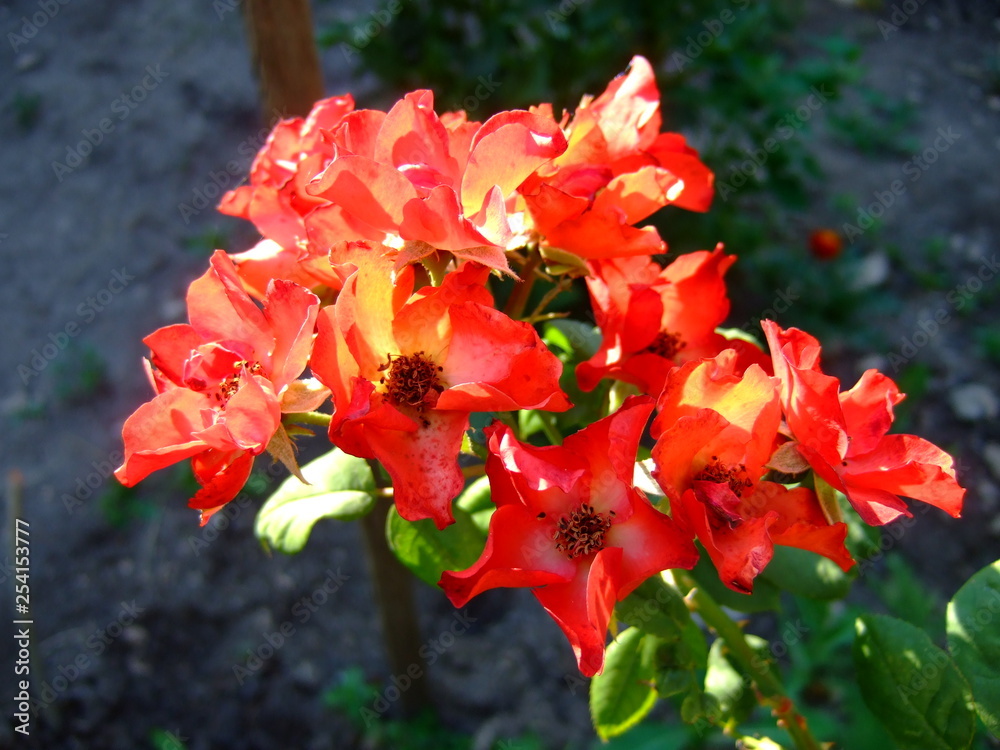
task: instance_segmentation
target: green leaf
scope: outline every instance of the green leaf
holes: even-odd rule
[[[355,520],[367,514],[375,504],[375,485],[368,462],[335,448],[329,452],[302,467],[302,474],[310,484],[304,484],[294,477],[287,478],[261,508],[255,521],[255,534],[266,547],[290,554],[298,553],[304,546],[315,523],[324,517],[345,521]]]
[[[658,671],[655,684],[658,695],[663,698],[691,691],[699,692],[700,690],[695,671],[686,669],[662,669]]]
[[[723,584],[708,554],[702,551],[699,561],[691,573],[696,582],[707,591],[716,602],[723,606],[743,612],[750,613],[780,609],[780,589],[760,575],[754,582],[754,590],[752,594],[744,594],[733,591]]]
[[[945,639],[944,624],[940,616],[941,603],[934,589],[927,586],[924,578],[915,571],[902,555],[887,555],[885,562],[885,570],[882,575],[871,576],[868,588],[874,591],[886,607],[887,613],[912,624],[926,632],[933,641],[939,642]]]
[[[606,743],[595,741],[593,750],[662,750],[666,748],[678,748],[687,747],[690,740],[690,732],[688,728],[676,722],[669,724],[654,722],[646,722],[632,729],[626,736],[614,739]],[[502,743],[496,747],[503,747]]]
[[[772,559],[758,579],[763,578],[779,588],[796,595],[814,599],[825,600],[841,599],[849,592],[854,576],[841,570],[832,560],[807,550],[777,545]]]
[[[484,538],[488,532],[489,522],[496,508],[492,501],[489,477],[481,476],[474,480],[455,501],[455,505],[470,514],[474,523],[480,531]]]
[[[862,521],[859,515],[855,512],[844,494],[830,488],[835,495],[838,503],[838,510],[848,527],[848,534],[844,544],[852,556],[858,563],[853,572],[862,577],[884,557],[884,551],[879,545],[882,535],[879,527],[870,526]]]
[[[755,738],[757,737],[745,737],[741,739],[741,746],[747,750],[784,750],[783,747],[767,737]]]
[[[1000,629],[997,624],[997,617],[1000,613],[1000,560],[974,574],[959,590],[947,608],[947,640],[955,662],[971,686],[975,708],[986,727],[995,736],[1000,737]]]
[[[678,650],[678,659],[677,664],[687,666],[692,669],[706,669],[709,648],[706,640],[705,633],[692,618],[685,626],[682,633],[681,646]]]
[[[556,346],[565,351],[572,353],[582,360],[591,357],[600,346],[601,336],[597,328],[587,323],[570,319],[558,319],[547,322],[544,327],[542,338],[547,346]]]
[[[462,570],[469,567],[479,558],[484,546],[484,536],[473,520],[472,514],[458,507],[452,507],[456,522],[443,529],[437,529],[433,521],[429,519],[413,522],[403,519],[393,506],[389,511],[386,530],[389,546],[401,562],[422,580],[436,587],[444,570]]]
[[[571,272],[581,275],[586,275],[587,271],[586,263],[579,255],[552,247],[540,247],[539,251],[546,264],[546,271],[553,276]]]
[[[700,727],[716,725],[721,717],[722,711],[717,698],[713,695],[699,691],[695,691],[688,694],[681,702],[680,713],[682,720],[688,724],[694,724]]]
[[[859,685],[866,704],[884,725],[902,750],[957,750],[970,747],[975,729],[975,717],[969,706],[971,699],[969,686],[949,655],[937,647],[922,630],[906,622],[882,615],[862,615],[856,622],[856,637],[853,650]]]
[[[759,349],[763,350],[764,348],[757,336],[741,328],[725,328],[719,327],[715,331],[728,340],[739,340],[751,344]]]
[[[711,646],[708,657],[708,668],[706,673],[704,686],[705,692],[715,697],[723,714],[734,719],[738,723],[744,722],[750,715],[757,704],[752,684],[752,677],[746,675],[729,660],[725,642],[721,639],[716,639]],[[752,649],[759,654],[763,660],[770,660],[767,641],[759,637],[747,634],[745,638]]]
[[[690,614],[679,592],[670,586],[658,575],[654,575],[641,584],[625,599],[616,605],[615,612],[617,619],[645,632],[658,636],[667,641],[678,641],[681,637],[683,628],[690,619]]]
[[[615,641],[608,646],[603,673],[592,678],[590,686],[590,709],[593,722],[598,735],[605,740],[624,733],[644,718],[656,703],[655,678],[655,655],[660,640],[635,628],[629,628],[619,634]]]
[[[672,641],[661,640],[656,656],[657,678],[656,682],[657,690],[662,697],[685,691],[701,692],[700,678],[696,675],[707,667],[708,649],[705,634],[695,621],[690,618],[681,630],[679,639]]]
[[[845,496],[822,479],[819,475],[814,472],[813,476],[815,492],[825,516],[832,522],[839,522],[844,520],[841,508],[841,499],[846,500]]]

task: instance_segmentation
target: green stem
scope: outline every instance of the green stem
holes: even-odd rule
[[[509,427],[513,432],[516,439],[520,440],[521,433],[518,419],[516,413],[512,412],[494,412],[493,414],[494,418]]]
[[[700,587],[686,571],[674,570],[673,576],[683,590],[687,590],[686,600],[690,609],[698,614],[726,645],[732,657],[747,675],[751,675],[758,689],[762,703],[770,707],[782,727],[786,730],[800,750],[821,750],[821,746],[809,731],[805,718],[797,711],[791,699],[786,695],[784,688],[769,659],[761,658],[746,641],[742,630],[725,612],[704,589]]]
[[[507,316],[514,319],[519,319],[523,312],[528,300],[535,281],[535,272],[541,264],[542,260],[537,250],[531,252],[525,264],[520,270],[522,281],[514,287],[509,297],[504,311]]]
[[[563,438],[559,431],[555,421],[555,416],[550,412],[536,412],[543,432],[552,445],[562,445]]]
[[[567,280],[567,277],[563,277],[550,289],[549,289],[528,317],[526,322],[533,323],[539,319],[544,311],[553,300],[570,286],[571,282]]]
[[[329,426],[332,419],[332,415],[319,412],[296,412],[285,415],[285,419],[292,423],[316,425],[319,426]]]

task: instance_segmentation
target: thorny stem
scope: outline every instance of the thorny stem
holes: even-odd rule
[[[546,308],[555,298],[570,286],[571,280],[564,276],[550,289],[546,293],[528,317],[527,322],[532,323],[539,319]]]
[[[699,614],[704,621],[726,645],[732,657],[747,675],[751,675],[758,689],[761,703],[771,708],[773,714],[778,720],[778,724],[786,730],[800,750],[821,750],[821,745],[811,734],[805,718],[797,711],[793,702],[784,692],[784,688],[770,661],[758,656],[747,642],[741,629],[723,610],[705,590],[699,586],[686,571],[674,570],[673,575],[681,590],[686,592],[685,600],[690,610]]]
[[[553,414],[548,412],[538,412],[539,423],[543,432],[552,445],[562,445],[563,439],[559,432],[555,422],[555,418]]]
[[[549,320],[564,319],[570,317],[570,312],[552,312],[550,313],[546,313],[539,315],[530,317],[525,319],[525,322],[532,324]]]
[[[410,574],[399,562],[388,546],[386,535],[386,520],[391,503],[377,502],[374,508],[361,520],[361,524],[371,577],[390,669],[394,675],[412,674],[414,666],[419,670],[416,674],[427,675],[427,666],[420,652],[422,645]],[[430,706],[426,681],[422,678],[413,679],[409,689],[402,691],[402,703],[407,714],[415,716]],[[381,495],[388,488],[377,460],[368,460]]]
[[[513,319],[519,319],[524,310],[535,282],[535,271],[540,267],[542,260],[540,255],[535,249],[530,254],[520,270],[522,281],[514,287],[509,297],[504,311],[507,316]]]

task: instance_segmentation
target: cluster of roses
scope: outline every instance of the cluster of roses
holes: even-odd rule
[[[869,370],[850,391],[821,370],[817,340],[801,331],[763,323],[769,351],[716,332],[730,309],[722,276],[736,258],[715,250],[690,253],[663,268],[650,257],[666,249],[655,228],[633,226],[666,204],[703,212],[712,200],[712,175],[680,135],[660,132],[659,97],[650,63],[639,57],[603,94],[556,120],[549,105],[499,114],[482,123],[468,121],[463,111],[435,115],[431,91],[409,93],[388,112],[355,109],[349,95],[320,101],[307,118],[280,122],[252,166],[249,182],[224,196],[220,210],[252,221],[264,237],[253,250],[232,256],[217,250],[205,275],[191,284],[187,298],[190,324],[166,326],[144,339],[153,353],[146,367],[157,396],[134,412],[124,425],[125,460],[115,475],[130,487],[157,469],[190,458],[201,489],[189,503],[207,519],[236,495],[249,476],[255,456],[267,451],[294,469],[294,415],[314,411],[331,399],[329,440],[348,454],[380,461],[392,479],[394,503],[405,520],[432,519],[440,529],[453,521],[451,504],[465,484],[458,459],[471,412],[564,411],[572,406],[558,384],[563,368],[530,324],[495,309],[489,276],[538,273],[522,252],[574,259],[589,291],[603,343],[575,372],[581,390],[590,391],[605,377],[631,384],[636,392],[617,411],[568,437],[561,446],[533,447],[500,420],[484,431],[494,511],[482,557],[466,571],[444,573],[440,584],[457,607],[489,587],[529,587],[565,632],[586,676],[600,672],[612,607],[645,579],[663,570],[694,566],[697,538],[730,588],[748,593],[778,544],[813,550],[847,569],[853,564],[837,509],[819,501],[806,472],[844,494],[865,522],[882,525],[908,512],[900,496],[919,499],[958,516],[963,497],[950,456],[918,436],[886,434],[901,396],[891,379]],[[637,452],[653,410],[652,473],[663,492],[656,505],[633,484]]]

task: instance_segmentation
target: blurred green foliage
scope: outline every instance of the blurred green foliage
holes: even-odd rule
[[[55,361],[53,368],[55,383],[55,394],[58,400],[66,404],[77,405],[85,403],[96,396],[106,392],[110,388],[106,364],[98,350],[88,344],[73,342],[63,351],[63,356]]]
[[[988,325],[978,328],[975,332],[975,338],[983,358],[995,366],[1000,366],[1000,332],[995,325]]]
[[[201,257],[210,256],[216,249],[230,247],[230,239],[225,230],[215,225],[210,225],[201,231],[185,238],[183,246],[185,250],[194,255]]]
[[[766,647],[780,663],[783,681],[789,694],[806,717],[815,735],[850,750],[881,750],[897,746],[861,697],[851,653],[857,616],[872,612],[888,612],[925,628],[936,644],[944,645],[944,602],[926,587],[900,555],[886,555],[885,566],[870,567],[863,593],[843,601],[824,601],[785,594],[775,619],[768,618],[761,627],[773,637]],[[775,732],[773,719],[765,709],[757,706],[735,735],[724,735],[721,727],[689,726],[673,715],[665,721],[648,720],[608,743],[593,742],[592,750],[651,750],[668,747],[680,750],[720,750],[733,747],[734,736],[768,736],[792,746],[789,738]],[[981,731],[971,747],[981,750],[997,746]],[[748,632],[760,627],[750,624]]]
[[[704,247],[705,237],[719,236],[718,225],[730,226],[739,212],[729,195],[767,191],[789,207],[806,206],[806,181],[820,175],[805,138],[814,113],[840,97],[843,86],[859,80],[858,47],[839,38],[806,39],[796,31],[802,5],[788,0],[696,0],[689,2],[574,0],[541,4],[525,0],[411,0],[389,4],[356,18],[327,26],[320,34],[320,44],[340,49],[357,71],[376,74],[392,97],[415,88],[433,88],[439,109],[465,108],[478,120],[500,110],[551,101],[556,112],[575,107],[584,93],[599,94],[615,74],[624,70],[634,54],[645,55],[660,72],[666,128],[692,133],[704,159],[730,189],[695,232],[671,231],[669,237],[689,236],[694,245],[681,251]],[[764,153],[764,162],[742,171],[743,163],[754,153]],[[759,151],[769,137],[781,147],[769,152]],[[737,225],[739,236],[751,229]]]
[[[323,693],[322,701],[328,709],[346,718],[358,732],[357,742],[349,746],[363,747],[369,750],[465,750],[472,746],[472,738],[468,735],[448,729],[430,712],[406,720],[379,713],[372,708],[378,700],[384,700],[381,687],[368,681],[360,668],[352,667],[341,672],[337,682]],[[543,746],[535,736],[499,740],[490,747],[494,750],[540,750]]]
[[[186,745],[183,738],[170,731],[159,728],[153,728],[149,734],[149,741],[154,750],[186,750]]]
[[[819,36],[803,31],[804,5],[790,0],[691,0],[687,2],[572,0],[540,4],[524,0],[394,0],[356,17],[326,26],[320,33],[320,44],[340,50],[359,73],[373,73],[381,82],[388,101],[413,88],[433,88],[438,109],[463,108],[480,121],[499,110],[550,101],[557,112],[575,107],[584,93],[599,94],[636,53],[647,56],[658,72],[665,130],[684,132],[716,175],[716,199],[709,213],[699,214],[668,207],[652,218],[673,254],[708,248],[720,241],[741,257],[729,280],[749,309],[767,308],[772,297],[794,280],[800,290],[792,311],[779,322],[807,327],[822,338],[833,328],[864,335],[863,320],[894,311],[870,308],[880,297],[852,283],[878,229],[868,229],[861,244],[832,261],[818,261],[808,253],[808,235],[815,227],[803,225],[802,217],[823,181],[813,142],[818,121],[826,122],[835,136],[863,152],[905,152],[913,108],[864,87],[859,46],[835,34]],[[853,217],[859,203],[848,197],[831,213]],[[868,347],[882,342],[862,341]]]
[[[29,132],[34,129],[40,119],[42,99],[38,93],[26,93],[22,91],[15,91],[10,98],[9,105],[14,117],[15,123],[22,132]]]
[[[157,507],[148,496],[133,488],[124,487],[117,482],[112,480],[107,485],[106,490],[100,494],[98,501],[98,507],[104,519],[110,526],[120,529],[127,527],[130,523],[136,520],[148,520],[152,518],[159,512]]]

